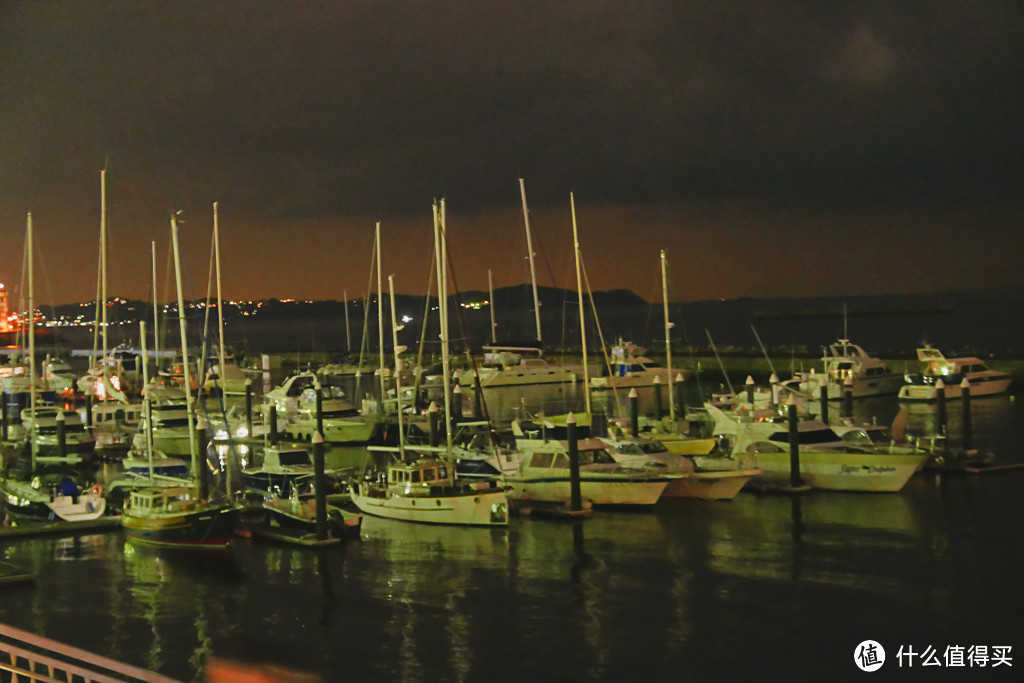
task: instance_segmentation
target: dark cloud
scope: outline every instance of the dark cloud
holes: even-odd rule
[[[183,2],[5,2],[0,8],[0,212],[5,236],[16,235],[25,208],[61,204],[61,221],[95,226],[95,171],[109,159],[123,216],[162,225],[169,212],[190,202],[202,208],[215,200],[255,217],[252,223],[425,215],[431,198],[446,195],[466,213],[517,206],[517,176],[528,178],[532,207],[565,206],[570,188],[581,201],[604,205],[698,204],[824,214],[992,205],[1017,197],[1024,180],[1024,117],[1020,116],[1024,77],[1023,5],[1018,2],[657,2]]]

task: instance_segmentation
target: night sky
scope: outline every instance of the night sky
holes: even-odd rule
[[[214,200],[219,203],[226,298],[321,298],[361,297],[367,289],[374,224],[382,222],[384,268],[402,293],[423,294],[428,281],[432,200],[446,197],[451,257],[459,289],[486,289],[488,268],[497,287],[529,281],[518,178],[524,178],[532,216],[539,285],[575,287],[569,195],[574,192],[583,257],[592,289],[628,288],[649,300],[660,300],[658,251],[668,252],[673,299],[878,294],[1024,285],[1024,2],[1016,0],[898,2],[730,1],[443,2],[367,0],[347,2],[0,1],[0,279],[13,289],[21,278],[26,213],[32,211],[37,247],[36,299],[43,304],[94,299],[100,216],[100,169],[106,167],[111,295],[150,299],[150,241],[158,242],[161,289],[168,284],[169,216],[183,209],[187,298],[206,294]]]

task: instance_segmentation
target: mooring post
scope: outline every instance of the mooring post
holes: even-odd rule
[[[199,495],[201,500],[207,500],[209,496],[208,465],[208,448],[207,433],[208,425],[206,419],[200,415],[197,421],[196,428],[197,450],[198,454],[197,463],[198,472],[194,473],[199,485]]]
[[[963,408],[963,415],[962,419],[963,425],[963,441],[962,446],[965,451],[971,450],[972,446],[972,423],[971,406],[970,383],[965,376],[961,384]]]
[[[653,379],[653,392],[654,414],[655,420],[660,421],[662,417],[662,386],[660,376],[655,376]]]
[[[56,416],[56,434],[58,446],[58,453],[61,458],[66,458],[67,454],[66,429],[66,420],[63,409],[59,409]],[[33,434],[30,438],[34,438]]]
[[[276,405],[272,404],[269,406],[268,429],[268,441],[271,446],[277,445],[279,441],[279,436],[277,426],[277,416]]]
[[[675,378],[676,396],[676,402],[677,418],[685,419],[686,415],[686,407],[684,383],[684,378],[682,373],[678,373]]]
[[[429,440],[428,442],[431,447],[437,447],[439,444],[439,435],[440,409],[437,403],[433,401],[429,405],[427,411],[429,423]]]
[[[456,384],[452,390],[452,398],[451,405],[452,415],[449,417],[452,428],[462,419],[463,413],[463,396],[460,384]]]
[[[936,401],[935,424],[934,431],[937,436],[945,436],[947,429],[947,413],[945,389],[945,384],[940,377],[935,383],[936,395]]]
[[[94,429],[94,395],[90,393],[86,397],[86,428],[91,431]]]
[[[630,409],[630,423],[633,438],[639,438],[639,401],[638,394],[635,388],[632,388],[629,393]]]
[[[789,431],[790,459],[790,484],[793,489],[803,485],[803,483],[800,472],[799,449],[799,424],[797,412],[797,402],[795,396],[791,395],[787,400]]]
[[[253,435],[253,417],[252,413],[253,407],[253,403],[252,380],[247,378],[245,382],[245,410],[247,434],[250,439]]]
[[[773,410],[776,408],[779,403],[780,397],[780,384],[779,379],[776,373],[772,372],[769,379],[770,389],[770,405]]]
[[[582,500],[580,482],[580,464],[577,437],[577,425],[574,413],[570,412],[566,421],[567,429],[568,452],[570,472],[570,509],[573,511],[578,511],[582,509]]]
[[[318,387],[315,391],[316,428],[316,432],[323,438],[324,431],[323,414],[323,397],[322,388]]]
[[[316,532],[317,540],[322,541],[327,539],[327,516],[326,501],[325,470],[324,440],[321,432],[317,432],[312,436],[313,454],[315,498]]]
[[[847,376],[844,381],[843,406],[843,417],[853,417],[853,379],[851,376]]]
[[[752,410],[754,406],[755,386],[754,379],[749,374],[745,381],[747,401],[751,406]]]
[[[819,384],[819,403],[822,421],[827,424],[829,423],[829,414],[828,401],[829,397],[828,392],[829,385],[828,382],[828,377],[825,373],[817,376],[817,380]],[[812,378],[814,377],[812,369]]]

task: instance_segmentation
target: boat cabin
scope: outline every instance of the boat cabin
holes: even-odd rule
[[[138,516],[155,513],[176,512],[184,512],[197,507],[193,489],[188,487],[156,487],[149,488],[133,489],[130,493],[128,507]]]

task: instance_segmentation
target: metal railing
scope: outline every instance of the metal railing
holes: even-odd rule
[[[154,672],[110,659],[5,625],[0,623],[0,681],[16,683],[92,683],[121,683],[133,681],[146,681],[158,683],[179,683],[173,679]]]

